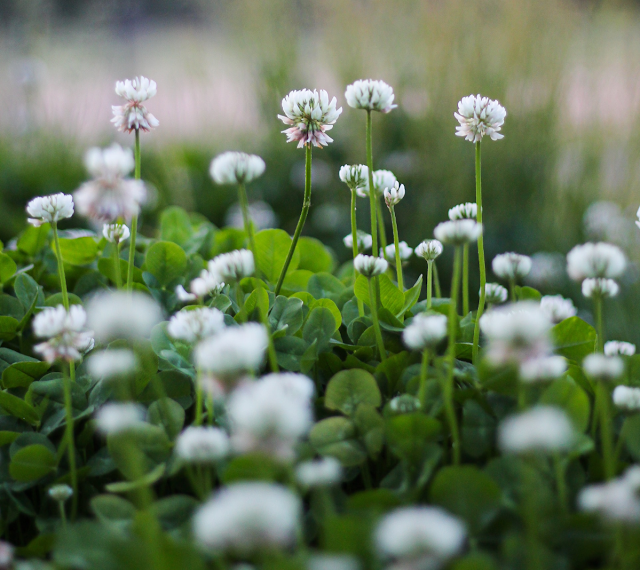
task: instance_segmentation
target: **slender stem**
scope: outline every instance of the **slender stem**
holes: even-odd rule
[[[443,388],[443,395],[445,410],[451,433],[453,442],[453,461],[456,466],[460,463],[461,454],[459,433],[453,398],[454,384],[455,352],[457,321],[457,299],[459,292],[459,287],[461,268],[461,254],[460,247],[456,246],[454,253],[454,265],[450,297],[448,331],[449,340],[448,347],[448,371]]]
[[[433,267],[435,261],[431,260],[427,262],[428,266],[427,273],[427,286],[426,284],[427,292],[427,309],[430,309],[432,305],[432,291],[433,271]]]
[[[112,254],[114,267],[115,281],[117,289],[121,289],[122,287],[121,271],[120,266],[119,247],[119,243],[113,243],[113,249]]]
[[[439,278],[439,274],[435,260],[433,262],[433,273],[435,293],[435,297],[439,299],[442,297],[441,287]]]
[[[476,364],[478,356],[480,331],[480,319],[484,311],[485,299],[486,293],[485,289],[486,281],[486,272],[483,239],[484,229],[478,239],[478,249],[480,280],[480,295],[478,308],[474,330],[472,357],[473,363]],[[483,224],[481,178],[481,143],[478,141],[475,148],[475,166],[476,188],[477,220],[479,224]]]
[[[237,280],[235,284],[235,290],[236,302],[238,306],[238,313],[239,315],[242,311],[244,304],[244,294],[239,280]]]
[[[367,109],[366,130],[366,155],[368,171],[370,204],[371,234],[372,238],[372,250],[373,256],[379,257],[377,226],[377,198],[373,182],[373,167],[372,144],[372,118],[371,111]]]
[[[369,467],[368,460],[365,460],[361,467],[361,473],[366,490],[367,489],[373,489],[371,474]]]
[[[423,351],[421,364],[420,381],[418,397],[423,410],[426,410],[426,395],[427,389],[426,385],[428,376],[428,370],[430,359],[430,353],[429,348],[425,348]]]
[[[135,263],[136,239],[137,231],[138,215],[133,215],[131,222],[130,241],[128,267],[127,278],[127,290],[131,292],[133,285],[133,271]],[[135,151],[134,149],[135,165],[134,176],[136,180],[140,180],[141,174],[140,136],[139,129],[135,129]]]
[[[68,312],[69,309],[69,301],[66,280],[64,267],[61,252],[57,227],[57,222],[52,222],[51,224],[53,232],[57,261],[60,284],[63,302],[63,305]]]
[[[65,529],[67,528],[67,519],[65,509],[65,505],[64,501],[58,501],[59,512],[60,514],[62,524],[62,528]]]
[[[404,292],[403,275],[402,265],[401,261],[399,243],[399,239],[396,216],[395,213],[395,209],[392,205],[389,209],[390,211],[392,221],[394,242],[395,252],[395,258],[397,277],[398,286],[401,292]]]
[[[351,191],[351,220],[352,242],[352,248],[354,261],[359,253],[357,237],[357,227],[356,208],[357,194],[354,188]],[[358,312],[360,317],[364,316],[364,308],[362,300],[357,299]],[[357,278],[357,276],[354,272],[354,278]]]
[[[604,471],[606,480],[611,480],[615,475],[615,470],[613,450],[613,438],[611,428],[611,420],[609,412],[609,405],[610,395],[603,381],[597,381],[596,390],[596,405],[599,409],[601,448]]]
[[[65,373],[63,377],[63,385],[66,423],[65,430],[65,435],[67,442],[67,447],[69,466],[71,477],[71,486],[73,491],[72,502],[71,519],[75,520],[77,511],[78,497],[78,488],[75,447],[74,434],[74,424],[71,389],[72,383],[75,379],[75,368],[72,361],[69,366],[69,373]]]
[[[297,243],[305,223],[311,203],[311,176],[312,150],[311,143],[305,147],[306,151],[305,180],[305,187],[303,207],[301,213],[293,238],[289,251],[277,283],[275,291],[276,296],[279,294],[290,263],[296,248]]]
[[[201,426],[203,421],[203,401],[204,395],[203,391],[202,382],[201,372],[198,371],[196,380],[195,384],[196,400],[196,404],[194,422],[194,426]]]
[[[207,400],[208,420],[208,425],[213,427],[215,420],[215,402],[213,394],[210,394]]]
[[[603,318],[603,312],[602,308],[603,302],[602,296],[599,294],[595,294],[593,298],[594,308],[594,314],[596,323],[597,341],[598,351],[603,353],[604,349],[604,341]]]
[[[555,453],[553,459],[557,490],[558,494],[558,498],[562,512],[566,514],[568,506],[567,490],[564,467],[562,462],[562,458],[559,453]]]
[[[261,322],[267,331],[268,337],[268,350],[267,350],[269,365],[272,372],[279,372],[279,367],[277,361],[277,356],[273,340],[271,327],[269,323],[267,311],[263,311],[261,304],[258,304],[258,308]],[[259,287],[263,287],[262,281],[259,281]]]
[[[539,570],[544,567],[540,559],[540,552],[538,535],[537,506],[536,488],[537,486],[536,475],[536,471],[523,460],[522,462],[523,480],[523,494],[522,499],[524,503],[524,519],[526,532],[527,556],[526,568],[529,570]]]
[[[238,183],[238,197],[241,208],[245,232],[248,234],[250,249],[254,257],[255,266],[258,266],[256,249],[253,228],[253,224],[250,218],[249,213],[248,200],[244,183]]]
[[[373,278],[368,278],[368,282],[370,301],[370,306],[375,335],[381,360],[384,361],[386,357],[386,353],[383,341],[378,318],[378,313],[374,295],[374,289],[372,281]]]
[[[465,316],[469,313],[469,243],[463,245],[463,247],[462,288],[462,315]]]
[[[385,259],[387,258],[386,250],[387,246],[386,231],[384,223],[382,208],[379,197],[376,197],[376,206],[377,222],[380,240],[380,246],[382,253],[381,257]]]

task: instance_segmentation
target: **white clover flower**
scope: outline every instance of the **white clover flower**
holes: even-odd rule
[[[339,175],[340,180],[348,186],[353,191],[360,192],[361,194],[368,195],[369,191],[369,186],[368,167],[365,165],[360,164],[356,165],[345,165],[340,168]]]
[[[640,388],[636,387],[631,387],[620,385],[613,390],[612,398],[614,403],[617,407],[627,411],[640,411]]]
[[[4,570],[8,570],[12,568],[12,564],[14,560],[14,554],[15,548],[8,542],[0,540],[0,568]]]
[[[243,555],[262,549],[285,548],[294,544],[301,515],[301,506],[299,498],[289,489],[272,483],[262,482],[246,482],[235,484],[217,491],[215,495],[197,510],[193,518],[193,530],[196,541],[202,546],[212,551],[227,551]]]
[[[409,247],[405,241],[401,241],[399,244],[399,253],[401,262],[407,261],[411,257],[413,253],[413,249]],[[391,243],[384,250],[380,249],[380,257],[386,257],[391,263],[395,263],[395,244]]]
[[[607,381],[615,380],[623,374],[624,370],[624,361],[618,355],[610,356],[600,353],[593,353],[585,357],[582,363],[583,369],[588,376],[596,380]]]
[[[217,295],[221,293],[225,286],[224,282],[220,280],[220,276],[212,274],[209,270],[202,270],[199,277],[192,280],[189,286],[190,292],[187,292],[182,285],[176,286],[175,293],[179,301],[184,302],[188,302],[193,301],[199,298],[204,298],[210,294]]]
[[[279,120],[291,127],[283,131],[287,136],[287,142],[298,141],[298,148],[313,144],[317,147],[327,146],[333,139],[326,134],[333,126],[342,112],[342,108],[336,109],[336,100],[335,96],[330,102],[326,90],[312,90],[304,89],[291,91],[282,101],[283,115],[278,115]]]
[[[562,376],[565,372],[567,368],[567,362],[562,356],[551,356],[543,355],[531,358],[524,361],[520,364],[519,371],[521,380],[526,383],[533,383],[553,380]]]
[[[618,355],[627,356],[633,356],[636,351],[636,347],[634,344],[622,341],[609,341],[604,344],[604,354],[607,356],[614,356]]]
[[[126,240],[130,237],[130,229],[124,224],[115,223],[111,224],[103,224],[103,235],[109,242],[117,244]]]
[[[131,349],[117,348],[112,348],[93,353],[89,358],[87,362],[87,368],[89,375],[95,378],[108,379],[129,374],[137,368],[138,364],[138,360],[136,355]]]
[[[519,414],[509,417],[501,422],[498,431],[498,445],[503,453],[523,453],[534,452],[551,453],[568,450],[575,441],[576,435],[573,425],[565,412],[559,408],[539,405]]]
[[[577,501],[580,510],[596,513],[610,522],[636,523],[640,521],[640,467],[634,466],[628,468],[622,476],[605,483],[587,486],[580,491]]]
[[[268,338],[266,330],[263,325],[256,323],[247,323],[239,326],[224,328],[219,333],[200,342],[195,348],[194,355],[196,365],[200,370],[210,373],[221,381],[232,381],[247,373],[254,373],[261,367],[268,344]]]
[[[33,321],[33,330],[36,337],[49,339],[47,341],[34,346],[34,351],[42,355],[45,360],[51,363],[61,360],[69,362],[80,360],[83,353],[93,348],[93,333],[86,330],[87,316],[83,307],[79,305],[72,305],[68,312],[62,304],[55,307],[48,307],[36,315]]]
[[[587,298],[590,298],[598,296],[603,298],[610,297],[615,297],[619,292],[619,285],[613,279],[599,278],[587,278],[582,283],[581,287],[583,296]]]
[[[253,275],[255,270],[254,258],[252,252],[243,248],[242,250],[236,250],[218,255],[208,263],[208,270],[210,275],[216,278],[217,282],[234,282]]]
[[[397,179],[394,173],[388,170],[380,169],[373,172],[373,183],[376,195],[377,196],[383,196],[385,189],[396,187]]]
[[[547,316],[552,323],[558,323],[577,314],[577,310],[571,299],[567,299],[559,295],[546,295],[541,298],[540,305],[541,309]]]
[[[107,403],[100,408],[96,413],[95,417],[98,430],[105,435],[110,435],[127,432],[141,425],[144,421],[146,413],[144,408],[138,404],[130,403]]]
[[[215,334],[224,328],[224,314],[216,308],[201,307],[193,310],[184,310],[177,313],[172,316],[167,326],[167,332],[172,337],[189,343],[193,343]]]
[[[67,194],[60,193],[52,195],[37,197],[30,200],[26,207],[27,212],[31,217],[27,220],[33,226],[38,227],[45,223],[50,223],[72,217],[74,210],[74,202],[72,196]]]
[[[488,340],[487,357],[490,362],[495,365],[503,365],[511,362],[520,363],[530,358],[549,353],[551,348],[549,334],[551,327],[551,323],[538,304],[531,301],[524,301],[510,305],[494,308],[482,315],[480,322],[481,330]]]
[[[310,378],[303,374],[288,372],[279,372],[265,375],[259,381],[267,386],[273,386],[273,390],[284,392],[291,396],[299,398],[304,401],[309,400],[314,396],[315,390],[315,385]]]
[[[467,140],[475,143],[480,142],[485,135],[489,136],[493,140],[499,140],[505,136],[499,133],[504,122],[505,118],[507,114],[505,108],[501,106],[499,102],[479,95],[470,95],[461,99],[458,104],[458,111],[454,114],[455,118],[459,121],[460,125],[456,127],[456,136],[464,137]]]
[[[214,462],[224,458],[229,454],[230,448],[229,438],[225,431],[219,428],[213,427],[192,426],[187,428],[178,436],[175,446],[175,452],[177,456],[185,462],[196,463],[205,463]]]
[[[295,476],[298,483],[303,487],[308,488],[333,486],[340,483],[343,476],[343,470],[339,461],[333,457],[324,457],[319,459],[306,461],[297,466],[295,472]]]
[[[265,162],[261,157],[240,152],[229,151],[221,154],[214,158],[210,167],[210,174],[213,180],[218,184],[237,184],[248,183],[262,175],[265,169]]]
[[[497,255],[492,262],[492,270],[497,277],[507,280],[513,280],[525,278],[531,269],[532,261],[530,257],[512,252]]]
[[[358,251],[364,251],[372,247],[372,236],[361,230],[357,230],[356,236],[357,242]],[[353,236],[351,232],[343,238],[343,243],[347,248],[352,249],[353,247]]]
[[[362,254],[359,254],[354,260],[354,266],[357,271],[366,277],[369,278],[383,274],[388,269],[388,263],[384,258],[370,256]]]
[[[134,167],[133,152],[129,149],[123,149],[118,143],[104,149],[92,148],[85,154],[85,165],[93,179],[81,185],[74,195],[77,210],[80,215],[96,220],[113,222],[119,219],[129,220],[139,213],[141,205],[146,201],[147,193],[143,181],[126,178]]]
[[[567,254],[567,271],[572,280],[578,281],[582,281],[587,278],[603,278],[614,279],[620,277],[626,268],[626,257],[620,248],[614,245],[602,242],[596,243],[588,243],[576,246]]]
[[[73,489],[69,485],[65,484],[56,484],[49,488],[48,493],[49,497],[54,501],[63,503],[67,501],[73,494]],[[0,563],[0,568],[2,567]]]
[[[468,202],[461,204],[457,205],[450,209],[449,208],[448,214],[449,220],[453,221],[463,219],[470,219],[477,220],[477,204],[475,203]]]
[[[461,521],[440,508],[427,506],[417,506],[400,508],[384,516],[376,528],[374,538],[377,549],[383,557],[398,561],[397,568],[438,568],[462,550],[466,537],[466,529]]]
[[[268,203],[262,200],[258,200],[248,204],[248,216],[257,230],[267,229],[276,227],[278,222],[278,218],[273,209]],[[230,206],[225,215],[225,225],[240,229],[244,229],[244,220],[241,206],[238,201]]]
[[[143,338],[148,336],[154,326],[162,320],[162,311],[159,305],[149,296],[143,293],[135,291],[131,292],[118,291],[114,292],[104,292],[94,295],[87,305],[87,313],[89,326],[95,331],[95,337],[100,343],[117,338]]]
[[[358,80],[347,86],[345,95],[348,105],[353,108],[387,113],[398,106],[393,104],[394,94],[392,87],[380,80],[375,80],[367,79],[365,80]]]
[[[436,346],[447,334],[447,326],[448,320],[446,316],[440,314],[428,315],[424,313],[418,313],[404,330],[402,336],[404,344],[412,350],[418,351]]]
[[[128,101],[123,106],[112,106],[113,117],[111,121],[119,132],[131,132],[135,130],[139,130],[147,132],[159,125],[159,121],[146,108],[142,103],[151,98],[157,94],[157,86],[155,81],[140,76],[130,80],[120,81],[116,82],[115,93]]]
[[[488,305],[493,305],[505,303],[508,297],[508,292],[506,288],[501,285],[497,283],[485,283],[485,300]],[[479,293],[481,295],[481,289]]]
[[[323,554],[314,554],[310,556],[306,566],[307,570],[361,570],[361,566],[360,562],[355,556],[343,554]]]
[[[559,253],[539,252],[532,255],[532,265],[530,273],[525,279],[526,283],[537,288],[550,287],[556,287],[561,284],[564,276],[565,268],[564,256]]]
[[[405,194],[405,188],[403,184],[400,184],[396,181],[392,187],[388,187],[384,189],[384,196],[385,202],[388,208],[390,208],[396,205],[404,198]]]
[[[434,235],[436,239],[446,244],[450,244],[455,246],[459,246],[476,241],[482,233],[482,225],[473,220],[467,219],[462,220],[448,221],[440,223],[434,230]]]
[[[431,239],[422,241],[415,249],[415,255],[422,257],[429,262],[433,261],[440,256],[443,250],[443,245],[439,240],[435,239]]]

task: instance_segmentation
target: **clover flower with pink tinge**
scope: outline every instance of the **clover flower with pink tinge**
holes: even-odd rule
[[[462,98],[458,104],[458,112],[454,113],[455,118],[459,121],[460,125],[456,127],[456,135],[463,137],[467,140],[475,143],[480,142],[485,135],[490,137],[493,140],[498,140],[504,137],[499,131],[500,131],[507,113],[497,100],[491,100],[487,97],[483,97],[480,95],[471,95]]]
[[[85,329],[87,316],[83,307],[78,305],[72,305],[67,312],[63,304],[56,307],[48,307],[36,315],[33,321],[33,330],[36,337],[47,338],[46,342],[41,343],[34,346],[34,351],[42,355],[46,361],[51,363],[61,360],[69,362],[80,360],[83,354],[93,347],[93,333]]]
[[[124,105],[118,106],[112,106],[113,116],[111,120],[119,132],[124,132],[143,131],[147,132],[159,125],[159,122],[154,115],[150,113],[142,103],[151,98],[157,94],[157,86],[155,81],[147,79],[146,77],[140,76],[132,80],[118,81],[115,88],[115,93],[127,101]]]

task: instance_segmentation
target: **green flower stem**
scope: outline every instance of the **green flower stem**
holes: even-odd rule
[[[397,276],[397,281],[400,291],[404,293],[403,275],[402,264],[400,256],[399,239],[396,216],[394,207],[392,206],[389,208],[390,212],[392,221],[394,242],[395,252],[395,260]]]
[[[66,530],[67,526],[67,520],[64,501],[58,501],[58,504],[61,521],[63,530]]]
[[[250,218],[246,189],[244,183],[238,183],[238,197],[241,208],[245,232],[248,234],[250,249],[253,255],[256,268],[258,267],[257,254],[253,228],[253,224]]]
[[[606,480],[611,480],[615,475],[613,435],[611,429],[611,419],[609,409],[610,394],[607,388],[602,381],[597,381],[596,388],[596,406],[598,410],[599,417],[602,458],[605,477]]]
[[[215,422],[215,402],[213,394],[210,394],[207,400],[206,407],[207,405],[207,422],[209,426],[213,426]]]
[[[268,311],[263,311],[261,305],[258,303],[258,308],[261,322],[266,329],[267,330],[268,340],[267,354],[270,368],[272,372],[279,372],[279,367],[277,361],[277,356],[273,339],[271,327],[268,318]],[[263,287],[262,281],[259,281],[259,287]]]
[[[122,289],[122,282],[120,266],[119,247],[119,243],[113,243],[113,252],[112,254],[114,266],[115,280],[117,289]]]
[[[420,376],[420,381],[418,397],[423,410],[427,409],[426,408],[426,401],[428,370],[429,365],[431,357],[430,351],[427,347],[423,351],[422,356]]]
[[[133,271],[135,263],[136,240],[138,216],[134,215],[131,221],[129,254],[127,278],[127,290],[131,291],[133,287]],[[135,148],[134,153],[135,163],[134,178],[140,181],[141,173],[140,137],[139,129],[135,129]]]
[[[434,261],[432,260],[427,262],[428,266],[427,271],[427,282],[426,286],[427,290],[427,309],[430,309],[432,305],[432,289],[433,273],[433,269]]]
[[[597,341],[597,345],[599,353],[604,351],[604,340],[603,317],[603,297],[599,294],[595,294],[593,298],[594,310],[594,315],[596,323]]]
[[[464,244],[463,249],[462,281],[462,315],[465,316],[469,313],[469,244]]]
[[[384,223],[382,208],[379,197],[376,197],[376,206],[377,222],[380,240],[380,247],[382,251],[382,257],[386,259],[386,248],[387,246],[386,231]]]
[[[357,194],[354,188],[351,191],[351,219],[352,245],[353,259],[355,259],[359,253],[357,237],[357,227],[356,208]],[[358,313],[360,317],[364,316],[364,308],[362,300],[357,299]],[[357,276],[354,269],[354,277],[357,278]]]
[[[244,294],[239,280],[237,280],[235,284],[235,292],[236,302],[238,306],[238,311],[237,315],[241,313],[244,305]]]
[[[305,176],[305,188],[303,206],[299,220],[294,234],[293,239],[284,264],[276,286],[275,293],[276,297],[279,294],[298,241],[306,220],[311,203],[311,176],[312,150],[311,143],[305,146],[306,153]]]
[[[480,295],[474,330],[472,356],[473,363],[477,365],[479,347],[480,327],[480,319],[484,311],[485,299],[486,293],[485,289],[486,281],[486,272],[483,240],[484,232],[484,227],[482,232],[478,238],[478,249],[480,280]],[[475,166],[476,188],[477,220],[479,224],[483,224],[481,177],[481,143],[478,141],[475,148]]]
[[[448,371],[443,388],[443,396],[445,412],[451,433],[453,445],[453,463],[459,466],[461,457],[460,439],[457,418],[455,412],[453,396],[454,386],[455,348],[456,340],[457,318],[457,299],[459,294],[461,265],[461,254],[460,247],[456,246],[454,253],[454,265],[451,290],[449,310],[448,333],[449,338],[448,347]]]
[[[55,251],[56,251],[57,262],[60,284],[63,302],[63,305],[68,312],[69,308],[69,301],[64,267],[61,252],[57,227],[57,222],[53,221],[51,225],[53,231]]]
[[[195,385],[196,401],[195,405],[195,409],[194,426],[201,426],[203,422],[203,404],[204,396],[202,384],[202,374],[200,370],[198,370]]]
[[[369,186],[370,208],[371,229],[372,243],[372,256],[379,257],[377,226],[377,199],[375,192],[373,181],[373,166],[372,143],[372,118],[371,111],[367,109],[366,130],[366,157],[368,170]]]
[[[438,299],[442,298],[441,286],[440,284],[439,275],[436,263],[434,259],[433,264],[433,274],[435,293],[435,298],[439,298]]]
[[[71,485],[73,492],[72,498],[71,519],[74,521],[77,513],[78,497],[78,487],[76,457],[74,435],[74,424],[71,389],[72,384],[75,380],[75,367],[73,362],[69,362],[69,372],[64,374],[63,379],[64,400],[66,425],[65,428],[65,436],[67,443],[67,449],[71,481]]]
[[[374,330],[380,356],[382,362],[386,359],[386,354],[378,318],[378,312],[375,300],[373,283],[372,282],[372,278],[368,278],[368,282],[370,302],[370,306]]]
[[[565,471],[563,463],[563,459],[559,453],[554,453],[553,462],[556,481],[556,485],[558,494],[558,498],[562,512],[566,513],[568,509],[568,497],[565,476]]]
[[[527,570],[539,570],[544,567],[539,555],[540,549],[538,535],[537,499],[536,494],[537,481],[535,475],[537,471],[523,459],[522,464],[523,493],[522,500],[523,500],[524,520],[527,546],[526,565]]]

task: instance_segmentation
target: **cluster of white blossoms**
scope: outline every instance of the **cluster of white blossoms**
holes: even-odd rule
[[[405,187],[396,180],[393,186],[385,188],[383,192],[384,196],[385,202],[388,208],[394,207],[396,205],[404,198],[405,194]]]
[[[525,281],[529,285],[539,289],[546,288],[555,288],[562,284],[565,274],[565,258],[561,253],[538,252],[532,255],[532,265],[531,270]]]
[[[358,252],[362,252],[372,247],[372,236],[361,230],[357,230],[356,235]],[[352,249],[353,247],[353,235],[350,233],[343,238],[343,243],[347,248]]]
[[[498,445],[503,453],[527,453],[536,452],[552,454],[569,450],[576,441],[576,433],[571,421],[563,410],[555,407],[538,405],[524,412],[507,418],[500,424],[498,432]]]
[[[56,484],[49,488],[48,493],[49,497],[54,501],[63,503],[67,501],[73,494],[73,489],[69,485],[65,484]],[[4,567],[0,562],[0,568]]]
[[[604,278],[587,278],[582,283],[581,291],[584,297],[589,298],[600,297],[604,298],[609,297],[615,297],[619,292],[619,286],[615,280]]]
[[[418,351],[434,347],[446,336],[448,320],[446,316],[439,314],[428,315],[424,313],[420,313],[412,319],[411,323],[407,325],[403,332],[402,338],[406,346],[412,350]]]
[[[257,381],[248,381],[240,383],[230,396],[227,405],[233,449],[238,452],[260,451],[284,460],[292,460],[295,456],[295,446],[302,437],[306,435],[313,425],[313,414],[311,402],[314,391],[313,382],[304,375],[292,373],[272,373]]]
[[[485,283],[485,302],[489,305],[494,305],[501,304],[507,301],[508,296],[508,292],[506,288],[501,285],[497,283]],[[481,295],[481,289],[478,294]]]
[[[375,544],[382,557],[395,561],[393,568],[402,569],[438,569],[461,551],[466,539],[466,529],[461,521],[440,508],[427,506],[417,506],[398,509],[386,515],[377,526],[375,533]]]
[[[189,286],[190,292],[187,292],[182,285],[176,287],[175,293],[178,300],[185,303],[201,299],[209,295],[217,295],[221,293],[225,286],[224,282],[219,280],[219,276],[213,274],[207,270],[202,270],[199,276],[191,281]]]
[[[374,277],[385,273],[388,267],[388,263],[384,258],[365,255],[360,253],[354,260],[354,266],[357,271],[368,278]]]
[[[72,196],[67,194],[60,193],[52,195],[37,197],[29,201],[25,209],[29,215],[28,222],[33,226],[38,227],[45,223],[54,223],[60,220],[72,217],[74,213],[74,202]]]
[[[91,377],[107,380],[128,375],[138,367],[138,359],[136,355],[132,350],[123,348],[110,348],[105,350],[92,353],[87,362],[87,369]]]
[[[397,183],[397,179],[394,173],[388,170],[380,169],[373,172],[373,183],[376,196],[380,196],[384,195],[385,189],[390,188],[394,188]]]
[[[312,488],[333,486],[338,484],[342,481],[343,475],[343,469],[341,463],[334,457],[329,456],[307,461],[301,463],[296,466],[295,473],[296,480],[298,484],[307,489]]]
[[[304,89],[291,91],[282,101],[283,115],[278,115],[279,120],[291,127],[283,131],[287,136],[287,142],[293,142],[298,141],[298,148],[313,144],[317,147],[327,146],[333,140],[327,133],[333,126],[342,112],[342,108],[336,108],[336,97],[330,101],[326,90],[312,90]]]
[[[34,351],[42,355],[47,362],[65,361],[70,362],[80,360],[83,354],[92,348],[94,343],[93,333],[86,329],[87,316],[83,307],[79,305],[72,305],[68,312],[62,304],[55,307],[48,307],[37,314],[33,320],[33,330],[36,337],[48,339],[34,346]]]
[[[218,491],[213,497],[197,510],[193,518],[193,530],[196,541],[206,549],[216,552],[227,552],[246,556],[259,549],[285,548],[294,544],[302,510],[299,498],[289,489],[272,483],[260,482],[237,483]]]
[[[399,254],[401,262],[407,261],[412,255],[414,250],[410,247],[408,245],[405,241],[401,241],[398,245],[399,245]],[[388,259],[391,263],[395,263],[395,244],[391,243],[384,250],[380,249],[380,256]]]
[[[477,204],[475,203],[468,202],[461,204],[457,205],[449,209],[448,214],[449,220],[453,221],[457,220],[466,219],[477,219]]]
[[[138,404],[130,403],[107,403],[98,410],[95,416],[97,427],[100,432],[105,435],[111,435],[128,432],[141,425],[145,420],[146,412],[144,408]]]
[[[562,356],[554,355],[540,355],[526,360],[521,363],[519,368],[520,378],[524,383],[533,383],[549,381],[559,378],[567,371],[567,361]]]
[[[434,230],[434,237],[441,242],[455,246],[459,246],[476,241],[482,233],[482,225],[471,219],[460,219],[462,220],[447,221],[439,223]]]
[[[636,411],[640,410],[640,388],[636,387],[631,387],[620,385],[614,389],[612,396],[613,402],[617,407],[627,411]]]
[[[240,152],[229,151],[221,154],[214,158],[210,167],[210,174],[213,180],[218,184],[239,184],[248,183],[262,175],[265,170],[265,162],[261,157]]]
[[[531,269],[532,261],[530,257],[512,252],[508,252],[495,256],[492,262],[492,269],[494,273],[498,278],[506,280],[518,280],[522,279],[528,275]]]
[[[633,356],[636,351],[636,346],[633,344],[628,342],[611,340],[605,343],[604,346],[604,354],[608,356],[613,356],[617,355],[622,356]]]
[[[255,264],[252,252],[243,248],[242,250],[236,250],[218,255],[208,263],[208,272],[220,282],[232,283],[253,275],[255,271]]]
[[[461,99],[458,104],[458,111],[454,114],[455,118],[459,121],[460,125],[456,127],[456,135],[462,137],[469,141],[476,143],[481,141],[484,136],[488,136],[493,140],[499,140],[505,136],[499,133],[506,117],[506,111],[497,100],[491,100],[480,95],[470,95]]]
[[[567,299],[559,295],[546,295],[541,298],[540,303],[540,307],[552,323],[556,324],[577,314],[577,310],[571,299]]]
[[[567,271],[570,278],[576,281],[582,281],[588,278],[598,278],[615,279],[621,276],[626,267],[626,257],[620,248],[614,245],[602,242],[597,243],[588,243],[575,246],[567,255]]]
[[[368,79],[364,80],[358,80],[347,86],[345,93],[345,97],[349,106],[353,108],[387,113],[398,106],[393,103],[394,99],[393,88],[381,80],[375,80]]]
[[[189,343],[194,343],[211,336],[221,331],[225,327],[224,318],[224,314],[217,308],[201,307],[191,310],[183,310],[173,315],[170,320],[167,326],[167,332],[173,338]]]
[[[578,495],[578,505],[581,510],[598,514],[610,522],[635,524],[640,521],[640,467],[636,465],[628,468],[621,476],[608,482],[585,487]]]
[[[365,165],[360,164],[356,165],[345,165],[340,168],[339,175],[340,180],[348,186],[350,190],[355,191],[360,195],[368,195],[369,189],[369,184],[368,167]]]
[[[111,243],[118,244],[126,240],[130,237],[130,231],[128,227],[124,224],[116,223],[111,224],[103,224],[103,234],[104,238]]]
[[[610,356],[600,353],[593,353],[585,357],[582,363],[582,366],[586,375],[595,380],[608,381],[613,381],[620,377],[624,371],[624,362],[621,357],[616,355]]]
[[[154,115],[150,113],[142,103],[151,98],[157,94],[157,87],[156,82],[145,77],[141,76],[130,80],[120,81],[116,82],[115,93],[127,101],[124,105],[118,106],[112,106],[113,117],[111,121],[119,131],[123,132],[142,131],[146,132],[158,126],[159,122]]]
[[[229,438],[225,431],[219,428],[214,427],[190,426],[181,432],[176,441],[175,448],[175,452],[178,457],[185,462],[190,463],[212,463],[224,458],[230,453],[230,445]]]
[[[118,143],[104,149],[92,148],[85,154],[85,166],[92,177],[90,181],[84,183],[74,194],[75,203],[79,214],[94,220],[109,222],[114,222],[119,219],[129,220],[139,214],[141,205],[145,202],[147,195],[144,183],[127,177],[135,166],[134,158],[131,149],[123,149]]]
[[[443,249],[443,245],[439,240],[435,239],[428,239],[420,243],[415,249],[415,254],[429,262],[433,261],[442,254]]]

